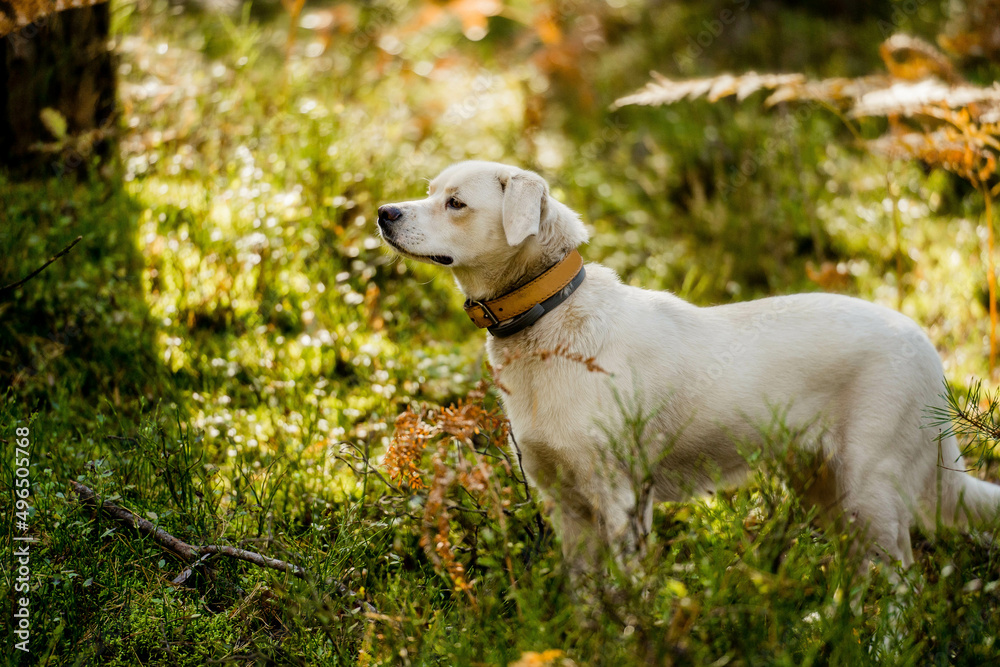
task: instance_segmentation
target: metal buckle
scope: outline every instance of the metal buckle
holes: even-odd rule
[[[488,326],[494,326],[498,325],[500,321],[496,317],[483,301],[472,301],[472,304],[481,308],[484,314],[492,323]]]

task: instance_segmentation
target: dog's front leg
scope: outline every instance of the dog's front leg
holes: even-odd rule
[[[526,474],[541,491],[557,534],[561,541],[563,553],[573,572],[599,572],[606,564],[604,560],[610,555],[623,563],[638,552],[649,530],[652,502],[644,503],[640,511],[636,507],[636,495],[619,470],[602,464],[600,457],[581,455],[580,449],[560,450],[546,444],[530,441],[521,446],[522,461]]]

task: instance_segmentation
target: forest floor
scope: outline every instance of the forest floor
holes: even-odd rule
[[[787,470],[762,460],[747,486],[659,508],[641,573],[610,566],[608,577],[571,581],[542,507],[520,480],[483,357],[484,336],[465,319],[451,278],[439,269],[398,260],[381,246],[374,223],[378,204],[422,197],[426,180],[459,158],[501,160],[538,170],[593,232],[584,257],[612,266],[628,284],[670,290],[700,306],[801,291],[837,291],[896,307],[923,325],[942,355],[948,380],[961,390],[989,377],[983,203],[977,191],[948,174],[874,156],[859,148],[844,121],[825,111],[764,110],[759,100],[608,110],[611,102],[643,85],[651,68],[677,77],[752,70],[851,76],[877,71],[886,22],[933,39],[944,19],[924,4],[876,3],[860,17],[826,16],[776,3],[509,2],[492,18],[489,2],[340,4],[306,11],[289,40],[289,16],[276,4],[261,3],[230,16],[156,0],[114,6],[121,107],[120,159],[77,182],[66,177],[17,182],[0,174],[0,285],[16,281],[80,235],[84,241],[0,304],[1,485],[13,489],[25,438],[31,488],[27,533],[16,528],[16,497],[0,493],[3,553],[4,647],[6,664],[91,665],[279,665],[986,664],[1000,656],[1000,543],[989,534],[914,531],[917,564],[890,584],[891,563],[861,569],[842,538],[813,527],[812,516],[786,488]],[[174,584],[188,564],[155,541],[80,502],[72,480],[192,545],[234,545],[303,567],[302,578],[219,555]],[[30,536],[30,653],[14,650],[8,623],[21,596],[14,559],[23,533]],[[979,475],[998,480],[998,457],[987,449],[971,452]],[[989,83],[996,69],[972,73]]]

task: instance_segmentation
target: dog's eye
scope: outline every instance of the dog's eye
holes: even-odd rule
[[[466,204],[460,201],[454,197],[451,197],[446,203],[447,208],[458,210],[465,208]]]

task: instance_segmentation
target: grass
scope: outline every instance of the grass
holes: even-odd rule
[[[374,235],[376,205],[421,196],[424,179],[458,158],[499,159],[538,169],[552,181],[556,195],[583,215],[594,235],[584,254],[618,269],[624,280],[708,304],[827,287],[897,307],[927,328],[956,384],[987,375],[982,200],[946,176],[860,154],[840,121],[819,111],[783,124],[781,115],[729,104],[606,112],[608,102],[642,84],[650,67],[685,75],[755,67],[854,75],[877,68],[878,18],[892,15],[889,4],[857,23],[784,7],[751,8],[696,58],[676,63],[671,56],[726,4],[584,4],[594,21],[562,15],[566,41],[546,46],[529,25],[530,6],[512,3],[479,43],[463,39],[457,16],[391,42],[416,11],[393,3],[361,5],[346,32],[302,31],[286,61],[287,18],[266,4],[233,17],[173,11],[166,2],[115,5],[123,129],[120,162],[83,180],[0,181],[0,285],[14,282],[81,234],[85,241],[0,304],[0,440],[13,452],[15,427],[30,427],[32,500],[31,653],[5,652],[6,664],[649,664],[985,664],[999,654],[1000,570],[995,540],[943,532],[934,543],[917,535],[918,562],[895,593],[884,576],[860,577],[840,538],[817,531],[782,483],[782,471],[765,469],[746,487],[656,510],[654,535],[641,577],[622,571],[578,586],[570,580],[539,503],[528,496],[496,423],[437,437],[413,455],[429,489],[414,491],[389,479],[383,459],[400,413],[443,419],[440,409],[468,396],[485,374],[481,335],[471,332],[446,274],[389,256]],[[171,585],[184,564],[148,540],[105,521],[77,503],[67,485],[75,479],[193,544],[228,543],[286,559],[310,570],[304,581],[223,559],[214,579]],[[5,532],[0,590],[13,602],[12,542],[12,526]],[[938,18],[927,8],[904,17],[915,31],[933,35]],[[897,245],[886,172],[903,219]],[[495,413],[496,397],[487,391],[473,420]],[[12,485],[14,456],[0,460],[0,484]],[[14,499],[1,495],[0,515],[14,516]],[[983,472],[997,479],[997,457],[986,456]],[[747,159],[755,165],[752,179],[737,178]],[[447,470],[466,471],[466,478],[443,482]]]

